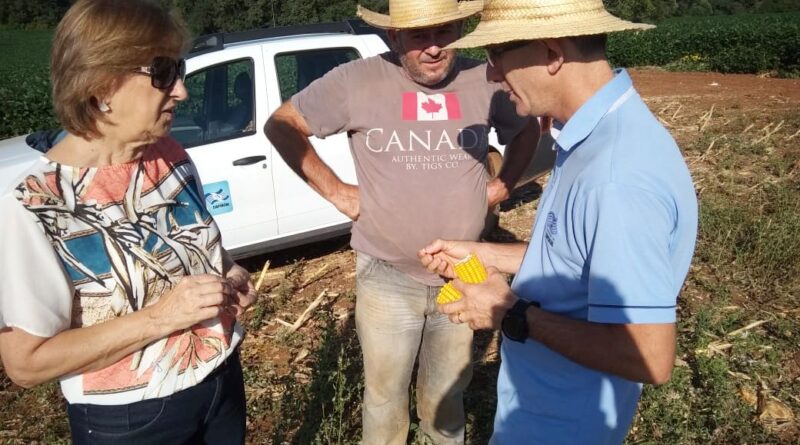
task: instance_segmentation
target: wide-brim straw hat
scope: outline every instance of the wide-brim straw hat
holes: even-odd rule
[[[380,14],[365,8],[360,5],[357,6],[357,15],[372,26],[384,29],[411,29],[435,26],[467,18],[481,11],[484,4],[483,0],[458,1],[454,0],[389,0],[389,14]]]
[[[479,23],[474,31],[451,44],[447,48],[467,48],[488,46],[518,40],[535,40],[553,38],[573,37],[586,35],[605,34],[619,31],[652,29],[654,25],[629,22],[614,16],[605,10],[602,0],[487,0]]]

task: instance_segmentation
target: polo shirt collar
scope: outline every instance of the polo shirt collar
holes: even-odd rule
[[[632,88],[632,80],[625,69],[615,69],[615,77],[594,94],[588,101],[584,103],[562,128],[556,142],[561,149],[569,151],[589,136],[589,135],[617,101]]]

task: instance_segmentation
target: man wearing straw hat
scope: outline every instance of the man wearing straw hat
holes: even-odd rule
[[[498,384],[498,404],[491,444],[622,444],[634,416],[643,383],[661,384],[669,380],[675,356],[676,300],[687,273],[693,253],[697,227],[697,204],[690,173],[673,139],[652,114],[636,92],[626,70],[612,70],[605,57],[606,33],[652,27],[621,20],[607,13],[601,0],[489,0],[476,30],[450,47],[486,47],[489,63],[486,76],[504,86],[520,115],[546,115],[563,125],[553,148],[557,151],[555,167],[540,201],[529,244],[495,244],[436,240],[418,254],[429,270],[453,277],[452,263],[473,251],[489,268],[489,277],[483,284],[469,285],[456,280],[453,285],[465,295],[460,301],[439,307],[456,324],[467,324],[474,329],[501,329],[504,335]],[[516,273],[510,288],[502,273]]]
[[[443,280],[420,265],[416,253],[433,237],[444,236],[478,240],[488,209],[507,197],[533,155],[528,147],[536,145],[540,133],[537,120],[519,117],[500,86],[487,82],[482,63],[457,57],[455,51],[443,48],[461,36],[462,20],[480,11],[483,2],[447,0],[389,0],[389,16],[358,7],[358,14],[369,24],[387,30],[392,52],[342,65],[310,85],[277,110],[264,129],[285,161],[324,197],[354,221],[351,244],[357,252],[357,275],[356,328],[363,354],[365,381],[363,409],[363,444],[406,444],[409,427],[409,386],[417,357],[416,405],[422,431],[437,444],[460,444],[464,442],[463,392],[471,379],[472,331],[466,326],[455,326],[436,310],[435,299]],[[359,185],[343,184],[319,157],[307,139],[312,135],[322,137],[341,132],[348,133]],[[488,179],[483,162],[487,154],[489,127],[497,128],[501,142],[506,143],[505,161],[497,179]]]

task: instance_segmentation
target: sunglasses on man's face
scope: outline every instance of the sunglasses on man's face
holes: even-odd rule
[[[521,41],[515,41],[508,43],[499,45],[495,45],[491,46],[485,48],[487,61],[490,66],[496,67],[500,57],[506,52],[522,47],[527,45],[530,41],[523,40]]]
[[[184,59],[180,59],[176,60],[172,58],[163,56],[155,56],[150,66],[139,67],[135,72],[150,76],[152,86],[157,89],[168,90],[172,88],[180,77],[181,81],[185,78],[186,68]]]

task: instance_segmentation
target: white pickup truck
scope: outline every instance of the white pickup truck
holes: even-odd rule
[[[280,28],[270,28],[234,33],[208,35],[195,40],[192,48],[186,56],[187,74],[185,82],[190,97],[178,107],[171,134],[184,145],[198,169],[204,188],[207,208],[213,214],[221,229],[225,247],[237,258],[328,238],[349,232],[350,221],[302,181],[283,161],[261,131],[270,114],[295,93],[339,64],[379,54],[388,50],[383,34],[356,19],[344,22]],[[0,191],[4,191],[58,136],[58,132],[41,132],[0,142]],[[346,134],[311,140],[322,158],[344,182],[357,183]],[[524,180],[534,177],[548,170],[552,163],[551,150],[539,150]]]

